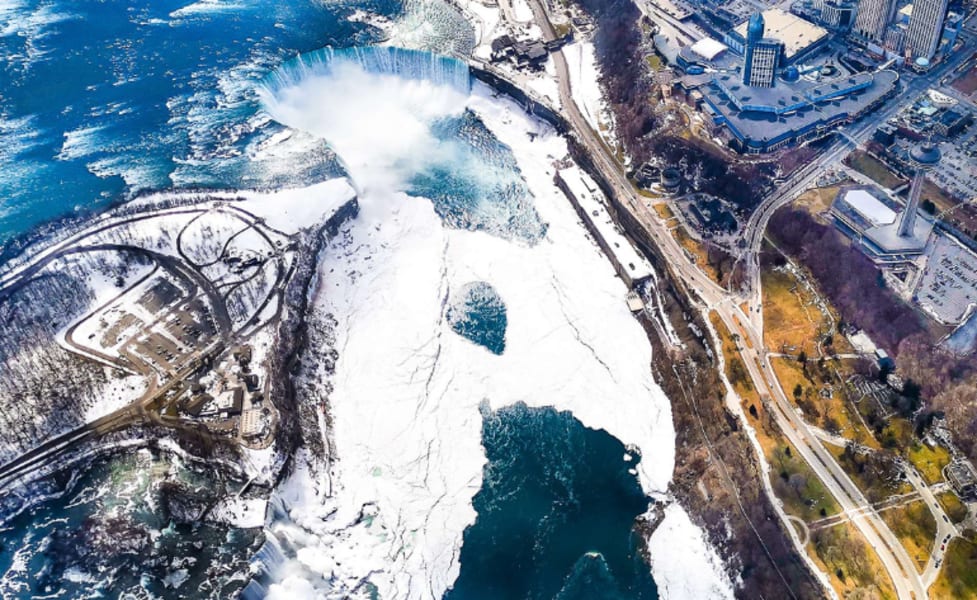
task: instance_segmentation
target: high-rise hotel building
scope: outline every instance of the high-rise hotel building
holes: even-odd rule
[[[923,58],[930,61],[937,51],[942,35],[948,7],[948,0],[915,0],[909,22],[905,40],[905,48],[913,59]]]
[[[783,44],[777,40],[764,38],[765,23],[761,13],[755,13],[749,20],[744,48],[744,63],[742,77],[743,84],[750,87],[772,87],[783,50]]]
[[[859,0],[856,17],[853,28],[854,32],[868,39],[878,42],[884,41],[887,28],[892,21],[897,7],[896,0]]]

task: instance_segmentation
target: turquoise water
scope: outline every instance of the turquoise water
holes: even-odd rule
[[[586,428],[568,412],[558,412],[550,408],[530,408],[519,404],[493,412],[483,409],[483,441],[488,461],[483,474],[483,486],[473,500],[478,519],[465,533],[460,559],[461,572],[453,588],[445,596],[445,600],[536,599],[644,600],[657,598],[657,590],[648,566],[639,553],[639,541],[632,531],[635,518],[647,511],[649,503],[630,469],[640,460],[624,461],[625,447],[607,432]]]
[[[447,312],[447,319],[454,332],[498,355],[504,353],[507,322],[507,314],[505,304],[495,289],[486,282],[473,282],[464,286],[452,294]]]
[[[542,222],[536,211],[533,198],[520,173],[515,159],[510,149],[496,139],[473,112],[466,111],[462,117],[443,121],[436,126],[435,130],[440,138],[455,141],[457,147],[454,160],[449,163],[436,164],[414,179],[412,191],[433,201],[435,210],[445,223],[456,228],[483,231],[511,239],[518,239],[532,244],[542,239],[546,232],[546,224]]]
[[[379,39],[382,33],[370,26],[345,20],[355,6],[311,0],[210,3],[212,10],[179,12],[190,0],[74,0],[65,3],[46,0],[14,0],[0,7],[0,188],[0,246],[39,224],[79,212],[94,212],[137,191],[175,187],[258,187],[303,183],[337,171],[324,144],[305,149],[285,161],[256,160],[263,143],[284,128],[260,116],[255,86],[269,71],[291,56],[330,44],[363,44]],[[365,0],[356,4],[393,17],[401,6],[390,0]]]

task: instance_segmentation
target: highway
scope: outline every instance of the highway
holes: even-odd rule
[[[888,573],[899,599],[920,600],[927,597],[926,589],[936,576],[927,568],[926,582],[917,572],[912,558],[875,510],[866,510],[870,503],[790,403],[772,371],[762,338],[762,309],[757,256],[767,223],[774,212],[806,190],[827,167],[837,162],[855,145],[864,140],[882,123],[894,115],[934,82],[969,56],[969,50],[953,57],[925,77],[915,77],[908,83],[900,101],[893,102],[852,127],[812,162],[796,172],[781,188],[762,203],[745,231],[748,243],[746,257],[750,272],[747,297],[750,303],[748,317],[740,307],[743,297],[721,288],[689,260],[660,217],[646,206],[627,179],[623,169],[599,135],[591,129],[573,100],[565,57],[559,52],[552,52],[564,117],[570,122],[573,132],[590,153],[595,163],[621,203],[626,206],[645,228],[673,272],[701,302],[702,311],[715,310],[727,327],[747,342],[741,350],[744,364],[778,426],[830,492],[877,555]],[[546,40],[555,39],[555,33],[541,0],[530,0],[530,6]]]
[[[952,538],[961,535],[959,531],[949,518],[936,498],[933,491],[914,468],[906,467],[907,477],[909,482],[919,494],[932,514],[937,525],[937,532],[931,553],[923,572],[921,576],[927,589],[935,582],[939,574],[941,565],[945,554],[946,544]]]

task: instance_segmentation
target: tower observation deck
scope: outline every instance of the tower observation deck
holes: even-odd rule
[[[905,238],[914,236],[917,215],[921,193],[926,174],[932,167],[939,163],[941,156],[941,152],[935,145],[928,141],[913,148],[910,155],[914,169],[914,173],[906,208],[902,214],[899,226],[898,235]]]

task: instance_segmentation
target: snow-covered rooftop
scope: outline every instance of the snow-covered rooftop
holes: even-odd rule
[[[691,47],[691,51],[707,60],[713,60],[729,48],[726,45],[714,39],[706,37],[694,43]]]
[[[894,222],[897,216],[895,212],[866,190],[860,189],[855,189],[846,193],[843,200],[863,217],[875,226],[890,224]]]
[[[592,180],[578,167],[559,170],[559,175],[573,194],[593,225],[598,231],[613,253],[615,260],[627,270],[632,282],[652,277],[652,268],[645,259],[619,230],[607,211],[602,194]]]

